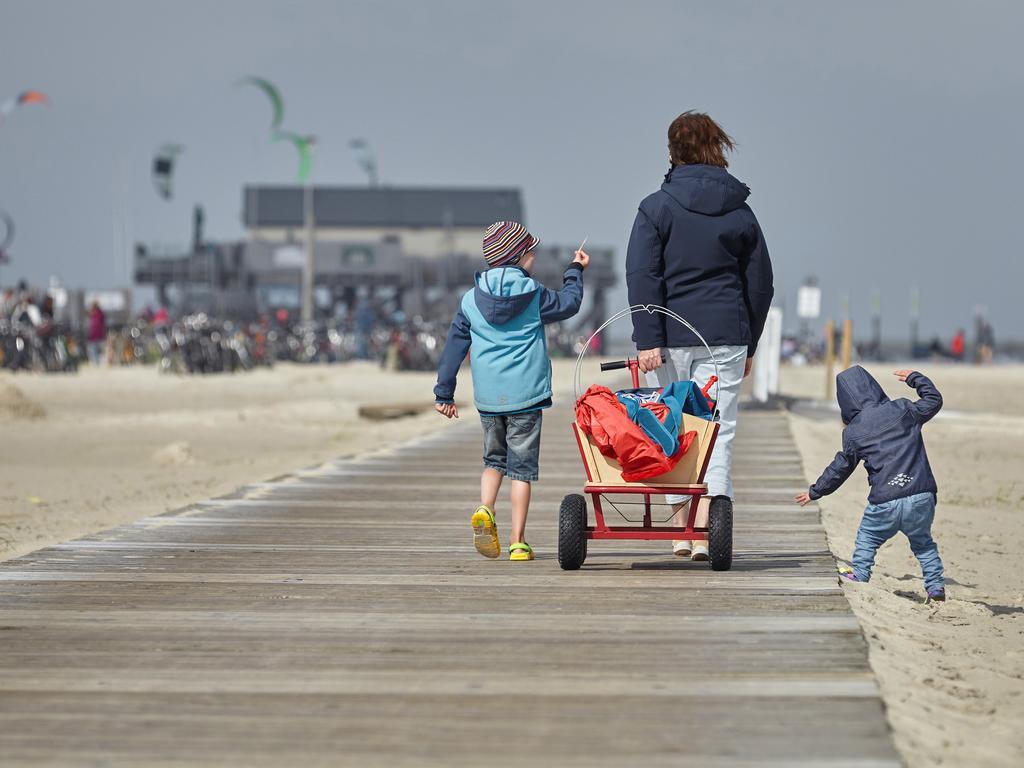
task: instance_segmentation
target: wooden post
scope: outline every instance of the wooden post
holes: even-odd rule
[[[832,399],[833,374],[835,351],[835,325],[833,319],[828,319],[825,325],[825,390],[824,399],[827,401]]]
[[[848,318],[843,322],[842,347],[842,356],[841,358],[842,370],[849,368],[852,361],[852,320]]]
[[[920,294],[919,290],[916,286],[911,288],[911,293],[910,300],[911,304],[910,319],[910,359],[914,359],[917,355],[919,343],[918,339],[920,306]]]

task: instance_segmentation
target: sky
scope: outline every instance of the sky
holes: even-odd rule
[[[38,284],[57,274],[66,285],[94,288],[128,285],[132,242],[185,246],[189,238],[192,205],[203,203],[209,240],[240,236],[241,188],[245,183],[292,183],[297,170],[293,148],[268,141],[269,107],[256,91],[235,86],[242,75],[261,75],[277,83],[286,98],[285,127],[320,139],[312,179],[321,185],[365,183],[347,142],[365,136],[375,148],[382,180],[388,184],[516,186],[523,188],[528,226],[548,243],[607,243],[623,256],[638,202],[660,185],[667,163],[666,128],[685,109],[709,111],[738,141],[729,170],[747,184],[775,264],[777,298],[793,328],[796,288],[810,274],[823,286],[823,312],[841,318],[845,296],[856,327],[866,330],[873,292],[880,292],[885,337],[906,336],[912,287],[920,288],[922,333],[948,337],[984,307],[1000,338],[1024,338],[1019,296],[1024,277],[1020,247],[1024,57],[1024,4],[1013,2],[575,2],[235,0],[0,0],[0,100],[30,87],[47,92],[53,104],[22,108],[0,125],[0,205],[18,222],[12,264],[0,267],[0,283],[22,276]],[[149,179],[153,151],[163,142],[183,143],[172,202],[159,199]]]

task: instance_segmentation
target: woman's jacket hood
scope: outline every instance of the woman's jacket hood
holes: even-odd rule
[[[678,165],[671,168],[666,175],[661,189],[687,210],[707,215],[720,215],[740,208],[746,201],[750,193],[749,188],[722,168],[710,165]]]
[[[747,346],[748,356],[754,355],[774,294],[771,262],[760,226],[746,202],[750,189],[722,168],[708,165],[682,165],[671,168],[660,188],[640,203],[627,249],[626,276],[628,303],[662,305],[687,319],[712,346]],[[685,327],[654,314],[640,313],[632,316],[637,349],[701,346],[701,340]]]
[[[884,392],[879,384],[865,369],[858,365],[850,368],[839,373],[836,378],[836,385],[837,399],[840,409],[843,422],[849,424],[862,411],[871,406],[889,402],[889,398]]]

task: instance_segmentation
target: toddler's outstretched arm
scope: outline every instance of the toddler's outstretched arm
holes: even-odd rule
[[[938,413],[943,404],[942,396],[929,378],[917,371],[900,370],[893,373],[897,378],[915,389],[920,399],[913,403],[914,408],[922,424],[928,421]]]
[[[838,489],[852,473],[859,460],[854,449],[844,446],[843,450],[837,453],[833,460],[825,469],[819,478],[807,491],[808,502],[832,493]],[[797,496],[797,501],[800,502],[801,497]]]

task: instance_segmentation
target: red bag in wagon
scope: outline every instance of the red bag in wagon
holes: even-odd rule
[[[664,474],[677,465],[696,436],[696,432],[689,432],[680,439],[679,449],[670,457],[635,423],[630,418],[626,409],[611,390],[604,386],[592,385],[577,402],[575,407],[576,423],[593,441],[602,454],[617,461],[622,467],[622,479],[627,482],[637,482]]]

